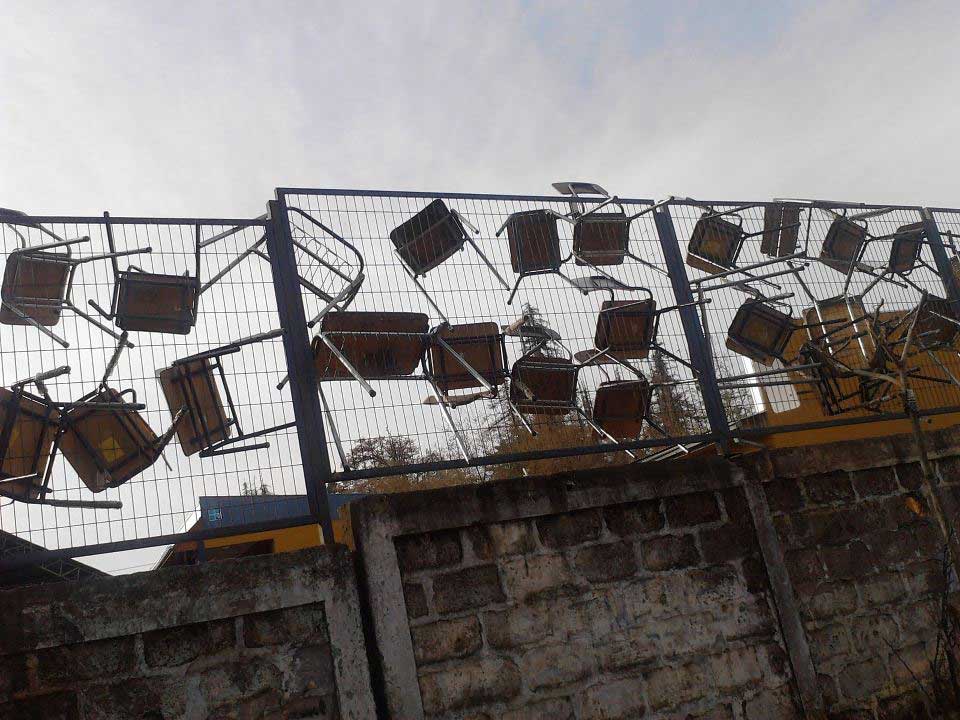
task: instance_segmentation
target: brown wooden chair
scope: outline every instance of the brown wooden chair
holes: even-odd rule
[[[446,321],[446,316],[421,283],[419,279],[464,248],[465,244],[470,244],[487,267],[506,290],[511,289],[495,267],[470,236],[466,229],[471,229],[475,235],[480,232],[457,210],[448,208],[442,199],[438,198],[390,232],[390,238],[405,270],[419,290],[441,317]]]
[[[103,214],[106,220],[106,233],[111,253],[114,281],[111,309],[107,312],[91,299],[88,303],[103,316],[125,331],[177,334],[184,335],[189,334],[196,323],[200,294],[200,227],[198,224],[194,255],[195,261],[194,276],[188,273],[177,275],[146,272],[137,266],[131,265],[125,270],[120,270],[117,258],[123,253],[116,253],[112,227],[108,212]]]
[[[555,274],[573,287],[584,292],[574,281],[560,271],[565,259],[560,248],[560,241],[557,223],[558,219],[573,223],[569,217],[548,209],[538,209],[513,213],[506,220],[496,234],[498,238],[505,229],[507,233],[512,269],[518,276],[507,300],[508,305],[512,302],[521,282],[527,277],[544,274]]]
[[[634,439],[642,434],[644,420],[648,418],[652,397],[652,387],[646,379],[604,381],[600,384],[595,396],[592,420],[603,432],[606,437],[615,441]]]
[[[319,334],[314,339],[312,344],[318,381],[357,380],[373,398],[377,393],[368,381],[399,379],[412,375],[423,357],[429,325],[427,315],[420,313],[360,311],[329,312],[323,317]]]
[[[8,256],[0,289],[0,323],[8,325],[24,325],[36,328],[65,348],[70,347],[67,340],[49,329],[58,325],[64,311],[72,311],[115,339],[119,339],[120,335],[77,307],[72,298],[77,269],[84,264],[109,259],[115,264],[118,257],[151,252],[150,247],[117,253],[111,246],[111,252],[84,257],[73,257],[72,247],[90,242],[88,235],[75,239],[64,239],[20,212],[0,209],[0,221],[10,227],[21,241],[21,247],[11,252]],[[51,242],[28,247],[25,231],[30,229],[50,238]]]
[[[223,361],[224,357],[239,353],[246,346],[281,337],[283,330],[275,330],[238,340],[220,347],[177,360],[170,367],[158,372],[158,379],[174,421],[182,452],[187,456],[199,453],[200,458],[270,448],[270,442],[243,443],[294,427],[296,423],[291,422],[249,432],[245,431],[232,393]],[[183,414],[183,421],[176,421]]]
[[[159,438],[138,411],[135,390],[118,391],[104,385],[75,402],[63,415],[63,425],[60,450],[90,491],[96,493],[122,485],[153,465],[162,455],[163,450],[172,438],[183,412],[177,413],[171,427]],[[131,403],[125,400],[125,396],[131,396]]]
[[[764,206],[763,227],[760,249],[761,253],[771,257],[782,258],[794,255],[797,251],[799,235],[801,206],[796,203],[771,203]]]
[[[55,444],[60,424],[60,413],[48,399],[27,392],[24,388],[25,382],[13,385],[10,389],[0,388],[0,496],[26,502],[39,502],[46,492],[49,484],[49,469],[56,454]]]
[[[771,366],[776,358],[786,364],[784,354],[798,323],[796,319],[774,307],[763,299],[750,299],[743,303],[738,310],[728,330],[726,341],[727,348],[766,366]]]
[[[823,242],[819,258],[822,263],[846,275],[859,266],[868,241],[868,235],[866,223],[860,224],[856,221],[843,217],[836,217],[829,227]]]

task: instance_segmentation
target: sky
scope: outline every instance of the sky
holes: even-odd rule
[[[620,196],[658,199],[672,195],[714,200],[763,200],[781,196],[958,207],[960,105],[956,42],[960,29],[960,2],[927,1],[729,2],[374,2],[55,2],[3,0],[0,40],[0,206],[40,214],[240,218],[260,215],[277,186],[541,194],[556,180],[596,181]],[[155,560],[155,551],[91,561],[115,571],[143,569]]]
[[[713,199],[761,199],[786,196],[956,206],[956,169],[960,164],[957,56],[960,4],[953,2],[615,2],[422,3],[218,2],[6,2],[0,32],[0,150],[0,205],[37,213],[246,217],[260,214],[276,186],[373,188],[520,193],[548,193],[551,181],[566,179],[596,181],[622,196],[661,198],[671,194]]]

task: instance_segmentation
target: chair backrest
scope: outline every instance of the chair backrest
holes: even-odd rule
[[[59,411],[40,398],[0,387],[0,480],[29,477],[43,473],[49,460],[60,419]]]
[[[160,372],[158,378],[172,416],[176,417],[180,409],[186,406],[188,422],[180,422],[177,426],[177,434],[182,451],[186,457],[197,453],[231,436],[233,420],[227,417],[214,372],[212,360],[205,358],[186,363],[176,364]]]
[[[562,264],[556,216],[545,210],[533,210],[512,214],[506,224],[512,269],[517,274],[557,271]]]
[[[409,375],[414,372],[424,353],[429,322],[428,317],[422,313],[388,312],[345,311],[328,313],[322,318],[321,331],[365,379],[384,379]],[[314,338],[312,345],[319,379],[331,380],[350,379],[354,377],[319,336]]]
[[[122,394],[111,388],[106,388],[84,397],[83,402],[117,404],[119,407],[107,408],[74,407],[65,414],[66,426],[60,445],[62,453],[91,492],[98,493],[110,487],[117,487],[151,466],[160,456],[159,439],[137,410],[119,406],[123,401]]]
[[[69,283],[74,264],[65,253],[35,253],[13,252],[8,257],[0,290],[0,297],[29,318],[44,326],[56,326],[60,320],[63,303],[67,296]],[[0,323],[11,325],[25,325],[31,323],[4,306],[0,311]]]
[[[728,330],[726,346],[735,352],[767,366],[772,365],[774,359],[784,359],[784,353],[796,327],[794,318],[761,301],[749,300],[740,306]]]
[[[656,328],[656,301],[650,298],[640,301],[627,300],[617,301],[604,301],[599,312],[595,340],[596,349],[607,350],[619,358],[644,358],[648,356],[653,341]]]
[[[775,203],[764,206],[763,227],[760,249],[763,254],[772,257],[784,257],[795,253],[799,234],[799,223],[801,208],[797,203]]]
[[[851,264],[858,261],[867,238],[866,227],[846,218],[841,217],[835,219],[829,227],[821,248],[820,260],[825,264],[843,273],[847,273]]]
[[[466,234],[462,224],[457,216],[451,212],[442,199],[437,199],[390,232],[390,238],[402,260],[416,275],[421,275],[438,266],[462,248],[466,240]]]
[[[567,358],[552,358],[536,356],[525,356],[515,362],[511,371],[510,400],[521,411],[537,415],[564,415],[575,409],[577,382],[579,367]]]
[[[593,415],[593,421],[613,437],[619,440],[635,438],[641,434],[643,421],[650,409],[652,390],[650,383],[644,379],[636,380],[614,380],[601,383],[596,392]]]
[[[625,214],[620,212],[592,214],[578,220],[574,228],[573,239],[573,248],[576,256],[575,261],[578,265],[610,266],[623,264],[628,249],[630,224]]]
[[[176,334],[189,334],[196,321],[200,289],[199,278],[189,276],[146,273],[133,270],[119,272],[117,293],[116,323],[122,330]]]
[[[737,224],[711,213],[705,213],[697,222],[689,240],[686,261],[689,266],[711,273],[721,272],[734,267],[743,239],[743,229]]]
[[[501,385],[506,377],[506,352],[500,327],[495,322],[484,322],[458,325],[447,325],[437,330],[429,345],[427,370],[439,389],[445,394],[452,390],[462,390],[482,387],[475,377],[436,338],[441,338],[446,343],[470,365],[472,369],[494,387]]]
[[[907,273],[915,269],[925,238],[925,229],[923,221],[902,226],[898,228],[892,240],[890,257],[888,263],[888,268],[891,272],[900,273]]]

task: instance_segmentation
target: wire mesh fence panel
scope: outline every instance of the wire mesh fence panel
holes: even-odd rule
[[[461,482],[665,457],[701,443],[902,416],[906,408],[930,415],[960,411],[958,289],[950,278],[959,266],[960,211],[796,201],[750,203],[619,199],[590,184],[568,183],[555,197],[280,188],[267,220],[33,217],[0,212],[0,241],[4,259],[0,338],[0,529],[48,549],[140,547],[196,536],[227,521],[201,515],[217,496],[235,529],[304,520],[307,513],[324,522],[322,482],[350,481],[360,491]],[[291,506],[307,508],[294,519]]]
[[[888,332],[887,345],[901,352],[912,319],[924,302],[918,333],[911,347],[911,384],[922,412],[942,412],[960,407],[959,385],[952,380],[960,371],[953,340],[957,328],[940,274],[918,208],[828,205],[805,203],[717,203],[687,201],[671,205],[678,236],[683,241],[691,284],[697,294],[710,299],[701,312],[729,422],[743,430],[808,426],[829,422],[838,424],[904,412],[897,387],[866,376],[870,373],[890,376],[868,326],[872,317]],[[777,372],[789,365],[794,371]]]
[[[300,275],[322,278],[314,287],[302,287],[307,317],[313,321],[313,348],[325,412],[329,449],[338,478],[401,472],[408,468],[455,463],[477,465],[500,462],[520,454],[590,451],[622,441],[671,446],[708,431],[697,385],[693,381],[675,300],[647,200],[623,200],[600,207],[602,200],[585,201],[579,210],[570,198],[312,190],[283,190],[298,259]],[[538,469],[531,456],[502,470],[459,470],[459,478]],[[620,450],[608,458],[584,457],[583,463],[630,461],[630,455]],[[323,253],[307,251],[317,245],[337,261],[325,264]],[[652,403],[645,384],[654,382]],[[624,335],[640,331],[624,346]]]
[[[198,524],[200,496],[242,496],[246,493],[302,494],[304,489],[293,415],[288,399],[276,387],[286,368],[278,328],[269,261],[260,250],[265,228],[262,221],[30,217],[6,213],[0,220],[0,244],[5,260],[0,330],[0,529],[52,550],[149,539],[183,532]],[[272,517],[269,499],[258,499],[258,518]]]

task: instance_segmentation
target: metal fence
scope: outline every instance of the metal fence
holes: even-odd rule
[[[551,197],[280,188],[266,215],[254,220],[32,217],[0,210],[0,241],[6,259],[0,332],[3,395],[0,410],[0,529],[49,549],[44,557],[90,554],[214,537],[226,531],[205,526],[198,509],[201,495],[307,494],[311,515],[261,522],[247,530],[317,522],[332,539],[327,487],[336,482],[371,491],[375,477],[461,482],[543,470],[551,463],[618,464],[687,451],[698,443],[730,444],[768,434],[903,416],[897,401],[850,391],[858,378],[823,378],[803,343],[817,338],[848,366],[858,351],[867,366],[871,357],[858,323],[870,312],[896,323],[933,298],[946,299],[933,315],[950,324],[960,293],[950,267],[960,232],[960,211],[805,201],[751,203],[626,199],[576,184]],[[951,340],[927,347],[914,385],[921,413],[960,412],[960,365]],[[36,553],[1,562],[30,562]]]

